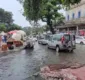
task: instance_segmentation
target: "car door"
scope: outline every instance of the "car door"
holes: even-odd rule
[[[82,38],[78,36],[77,38],[76,36],[76,43],[80,43],[82,39]]]
[[[55,48],[56,48],[56,45],[60,45],[59,46],[61,45],[61,41],[62,35],[58,34],[54,36],[53,35],[52,43],[52,47]]]
[[[51,46],[54,48],[56,48],[56,43],[58,42],[56,37],[53,37],[52,39]]]
[[[50,38],[48,40],[48,46],[51,47],[52,45],[52,36],[50,36]]]

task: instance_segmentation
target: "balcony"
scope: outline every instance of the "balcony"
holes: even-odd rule
[[[81,24],[85,24],[85,17],[80,17],[82,18],[78,18],[71,20],[65,21],[66,26],[67,25],[72,24],[79,24],[77,25]]]

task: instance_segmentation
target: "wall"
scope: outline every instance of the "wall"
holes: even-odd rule
[[[69,14],[69,20],[72,20],[72,16],[73,12],[75,15],[75,19],[78,18],[78,12],[81,11],[81,17],[85,17],[85,0],[82,0],[80,4],[76,5],[74,6],[76,7],[71,7],[71,9],[67,11],[66,12],[66,20],[68,20],[67,17]]]

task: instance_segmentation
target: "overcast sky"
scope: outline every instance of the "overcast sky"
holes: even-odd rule
[[[28,21],[27,22],[24,16],[22,16],[21,9],[22,11],[22,6],[20,4],[17,0],[0,0],[0,8],[2,8],[6,10],[7,11],[9,11],[13,13],[13,15],[14,23],[15,23],[24,27],[25,26],[29,26],[30,25]]]
[[[7,11],[9,11],[13,13],[14,24],[15,23],[19,25],[24,27],[25,26],[30,26],[29,22],[27,21],[26,20],[24,16],[22,15],[21,10],[23,9],[20,3],[16,0],[0,0],[0,8],[2,8],[6,10]],[[43,24],[45,23],[40,22],[40,24],[44,25]],[[60,11],[63,12],[65,11]]]

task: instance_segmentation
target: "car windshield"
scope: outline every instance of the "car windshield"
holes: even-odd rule
[[[70,40],[70,35],[64,35],[65,39],[66,40]]]
[[[58,34],[57,34],[53,36],[53,40],[58,40],[59,41],[62,37],[62,35]]]

